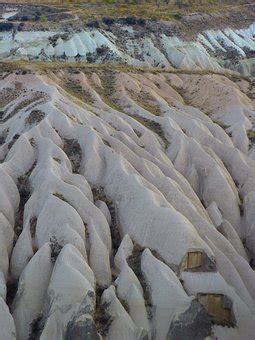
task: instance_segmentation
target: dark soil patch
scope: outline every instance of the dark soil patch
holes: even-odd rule
[[[20,201],[18,211],[16,215],[14,231],[19,236],[22,231],[23,227],[23,218],[25,206],[26,202],[27,202],[31,195],[30,189],[29,178],[34,168],[35,164],[34,164],[32,168],[24,175],[18,178],[17,185],[17,187],[19,191],[20,197]]]
[[[115,255],[118,249],[121,242],[121,238],[120,236],[119,229],[116,212],[113,201],[107,197],[104,191],[104,187],[97,187],[92,189],[94,200],[94,201],[99,200],[100,200],[105,202],[110,212],[111,216],[111,223],[110,228],[112,243],[112,248],[113,256]]]
[[[138,115],[132,115],[133,119],[134,118],[149,129],[153,131],[155,133],[161,138],[164,143],[165,148],[167,148],[169,146],[169,142],[166,138],[164,134],[163,130],[160,124],[156,122],[143,117]]]
[[[45,319],[42,314],[40,314],[31,322],[30,327],[30,332],[28,338],[28,340],[39,340],[45,324]]]
[[[79,173],[82,156],[82,151],[80,145],[77,140],[73,139],[66,139],[65,137],[64,141],[64,145],[63,150],[65,152],[72,164],[72,169],[73,173]]]
[[[131,269],[132,269],[139,280],[142,286],[143,290],[143,294],[148,317],[150,320],[152,317],[152,309],[153,303],[152,305],[150,290],[148,286],[142,273],[141,266],[141,256],[144,249],[141,247],[137,245],[135,245],[131,256],[127,258],[127,261]]]
[[[107,311],[107,307],[110,305],[106,303],[105,304],[101,304],[101,298],[103,291],[103,289],[99,288],[97,288],[96,293],[96,310],[94,315],[94,319],[97,329],[98,333],[100,333],[103,338],[105,338],[109,330],[111,324],[113,320]]]
[[[14,281],[8,281],[7,284],[7,290],[6,303],[10,308],[12,304],[17,292],[18,288],[18,281],[16,280]]]
[[[28,125],[32,125],[36,123],[38,123],[42,120],[44,119],[45,115],[46,114],[42,111],[37,109],[33,109],[35,110],[32,110],[25,120],[25,124]]]
[[[52,236],[50,240],[51,244],[50,242],[51,252],[51,262],[54,263],[55,263],[58,256],[63,247],[64,246],[60,245],[56,237],[57,236],[53,236],[53,238]]]

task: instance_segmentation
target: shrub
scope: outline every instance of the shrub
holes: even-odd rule
[[[24,27],[24,23],[20,23],[17,28],[18,31],[22,31]]]
[[[100,26],[99,22],[96,20],[94,21],[92,21],[87,23],[87,27],[95,28],[99,28]]]
[[[125,23],[128,25],[135,25],[136,23],[136,18],[134,17],[129,17],[125,18]]]
[[[147,21],[143,18],[138,18],[137,21],[137,25],[141,26],[145,26],[146,22]]]
[[[13,23],[5,22],[7,23],[3,22],[1,23],[0,24],[0,32],[4,31],[8,31],[12,30],[14,26]]]
[[[102,45],[101,47],[97,47],[96,52],[98,56],[101,56],[107,53],[109,49],[106,45]]]
[[[45,22],[47,20],[46,16],[42,15],[41,17],[40,15],[40,22]]]
[[[102,20],[104,24],[108,25],[112,25],[114,23],[114,19],[112,18],[107,17],[103,17]]]
[[[20,21],[25,22],[23,21],[28,21],[29,20],[28,16],[25,15],[21,17]]]
[[[173,13],[175,14],[173,15],[176,20],[181,20],[183,16],[182,13],[178,12],[177,13]]]

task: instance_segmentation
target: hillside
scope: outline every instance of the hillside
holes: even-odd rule
[[[253,340],[255,328],[255,90],[254,72],[255,27],[251,17],[240,26],[206,27],[189,36],[180,27],[173,33],[171,25],[161,21],[127,22],[121,17],[110,24],[99,18],[100,27],[83,26],[77,29],[74,15],[55,7],[50,10],[59,20],[34,23],[32,19],[28,20],[21,30],[14,30],[21,24],[17,17],[22,11],[22,7],[7,7],[3,7],[3,24],[13,23],[12,27],[0,33],[5,40],[0,40],[0,214],[0,340],[101,340],[241,340]],[[47,22],[49,26],[46,31],[41,26]]]
[[[158,21],[135,17],[112,18],[106,17],[99,20],[82,21],[82,12],[75,14],[52,7],[32,6],[15,6],[9,7],[5,4],[2,8],[2,15],[3,19],[0,23],[0,60],[42,60],[96,63],[105,64],[126,64],[137,67],[158,67],[166,69],[173,68],[191,70],[210,70],[214,72],[222,72],[226,69],[237,71],[245,75],[255,75],[254,64],[255,43],[253,38],[255,30],[254,5],[249,4],[242,7],[236,7],[239,11],[232,10],[231,15],[226,11],[222,14],[202,14],[184,15],[180,20],[166,21]],[[238,15],[239,21],[235,20]]]

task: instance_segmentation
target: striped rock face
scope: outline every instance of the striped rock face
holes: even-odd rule
[[[182,15],[179,20],[171,21],[156,21],[149,18],[145,19],[132,17],[122,18],[112,18],[104,17],[96,21],[84,22],[87,18],[82,17],[82,8],[72,13],[69,8],[57,8],[46,6],[0,4],[0,60],[24,60],[75,61],[102,64],[108,63],[115,64],[126,64],[138,67],[148,67],[173,68],[189,70],[210,70],[214,72],[223,72],[225,68],[237,71],[245,75],[255,75],[255,43],[254,39],[255,31],[255,8],[253,4],[247,4],[243,6],[235,6],[230,13],[215,14],[197,13]]]
[[[5,339],[120,339],[202,339],[209,337],[223,339],[251,339],[254,333],[255,311],[255,275],[252,267],[255,254],[255,233],[254,216],[255,190],[253,130],[254,126],[254,103],[252,99],[252,81],[233,75],[136,71],[93,66],[52,68],[45,72],[41,70],[12,70],[14,66],[3,65],[1,80],[0,171],[0,230],[1,258],[0,265],[1,323]]]
[[[171,67],[190,70],[200,69],[202,70],[209,69],[216,72],[226,68],[237,70],[246,75],[251,73],[255,75],[254,60],[255,43],[254,38],[255,32],[255,23],[243,29],[234,29],[228,28],[221,30],[210,30],[199,33],[194,40],[185,41],[177,36],[171,36],[163,32],[159,35],[148,32],[138,40],[136,36],[142,34],[134,28],[126,26],[119,26],[119,32],[114,34],[109,30],[89,29],[74,33],[66,33],[62,31],[55,32],[51,31],[8,31],[0,32],[0,59],[6,58],[15,60],[23,58],[31,60],[35,59],[48,60],[83,61],[101,63],[122,63],[137,66],[161,67],[166,68]],[[125,34],[125,41],[122,40]]]

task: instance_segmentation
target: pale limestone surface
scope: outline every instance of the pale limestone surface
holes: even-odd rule
[[[1,322],[6,323],[4,339],[27,339],[31,334],[45,340],[65,339],[71,337],[79,339],[79,331],[83,334],[93,333],[97,339],[167,339],[170,327],[191,308],[198,293],[224,294],[231,300],[237,327],[225,327],[213,324],[208,336],[216,335],[221,339],[251,339],[254,333],[255,303],[255,274],[250,265],[255,253],[254,200],[255,189],[254,160],[249,154],[249,131],[254,125],[254,103],[232,80],[218,75],[201,75],[158,73],[108,72],[96,69],[92,72],[69,73],[65,70],[46,75],[30,74],[11,74],[0,80],[0,89],[14,95],[3,98],[3,116],[0,129],[2,143],[0,147],[0,191],[4,199],[0,199],[0,270]],[[211,267],[205,266],[194,271],[185,269],[183,264],[188,252],[202,252]],[[64,84],[69,81],[69,85],[78,83],[83,91],[83,102],[74,96]],[[19,290],[6,298],[11,283],[16,283]],[[213,121],[216,116],[219,121],[228,122],[228,128]],[[21,83],[20,93],[16,83]],[[226,86],[229,91],[221,93]],[[216,106],[220,99],[221,107]]]
[[[92,55],[97,63],[112,62],[120,62],[129,64],[135,66],[151,66],[168,67],[172,66],[176,68],[190,70],[206,70],[221,71],[223,62],[220,54],[230,56],[224,66],[244,73],[245,74],[251,72],[254,67],[254,62],[249,64],[241,63],[236,66],[235,63],[231,63],[231,56],[235,55],[239,59],[249,56],[249,51],[254,51],[255,47],[254,35],[255,27],[254,23],[241,29],[228,28],[221,30],[206,30],[198,33],[195,39],[191,40],[183,40],[177,36],[170,36],[162,32],[157,36],[153,33],[144,35],[139,32],[136,27],[120,26],[118,30],[122,30],[125,37],[124,43],[121,36],[114,35],[111,31],[102,29],[89,29],[77,32],[68,33],[68,37],[63,38],[64,32],[42,31],[19,31],[13,34],[9,31],[0,32],[0,58],[21,59],[32,59],[37,58],[45,60],[53,58],[60,58],[72,61],[76,58],[89,62]],[[104,50],[103,54],[96,52],[102,47]],[[50,40],[56,35],[54,43]]]

